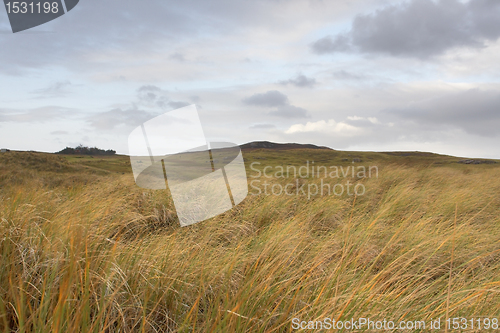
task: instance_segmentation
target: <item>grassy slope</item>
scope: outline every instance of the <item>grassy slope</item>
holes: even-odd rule
[[[458,158],[421,153],[409,156],[379,153],[354,153],[323,150],[299,150],[281,151],[251,150],[244,153],[247,163],[260,162],[261,166],[298,165],[314,160],[317,165],[352,165],[351,158],[361,158],[359,165],[378,165],[379,178],[350,180],[365,184],[367,191],[364,196],[315,196],[309,201],[302,196],[250,196],[236,208],[210,220],[185,228],[179,227],[169,192],[144,190],[135,186],[126,157],[88,158],[62,157],[48,154],[12,152],[0,156],[0,329],[44,332],[159,331],[266,332],[291,330],[291,319],[318,320],[327,317],[346,320],[362,317],[392,320],[428,320],[447,316],[500,317],[500,248],[500,165],[464,165],[456,163]],[[316,183],[318,179],[304,179],[305,184]],[[291,178],[273,181],[285,183],[296,179]]]

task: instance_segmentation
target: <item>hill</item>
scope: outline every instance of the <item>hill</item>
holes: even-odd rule
[[[309,144],[287,143],[277,143],[266,141],[256,141],[240,145],[242,150],[261,149],[285,150],[294,149],[327,149],[331,150],[331,148],[313,145],[314,144]]]

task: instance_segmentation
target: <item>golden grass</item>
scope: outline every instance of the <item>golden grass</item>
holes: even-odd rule
[[[299,196],[250,196],[236,208],[210,220],[180,229],[170,195],[163,191],[150,191],[137,188],[130,173],[97,172],[95,168],[49,155],[30,153],[10,153],[0,157],[0,330],[7,332],[289,332],[294,317],[304,320],[367,318],[394,320],[426,320],[450,317],[500,317],[500,175],[498,166],[467,166],[400,163],[390,156],[369,163],[379,163],[379,177],[361,180],[368,190],[364,196],[316,196],[309,200]],[[270,165],[278,162],[268,155]]]

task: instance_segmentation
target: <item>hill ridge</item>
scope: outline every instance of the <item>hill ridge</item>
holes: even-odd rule
[[[302,149],[322,149],[335,150],[331,148],[324,146],[319,146],[312,144],[288,143],[278,143],[267,141],[253,141],[243,144],[241,144],[240,147],[242,150],[257,149],[270,149],[279,150]]]

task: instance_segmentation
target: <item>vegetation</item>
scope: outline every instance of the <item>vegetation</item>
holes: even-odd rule
[[[309,200],[303,196],[250,195],[236,208],[202,223],[180,229],[169,192],[145,190],[135,186],[127,157],[85,158],[38,153],[10,152],[0,156],[0,331],[9,332],[291,332],[293,319],[320,320],[326,317],[343,320],[364,317],[374,320],[427,320],[441,318],[442,328],[446,317],[491,318],[500,316],[500,195],[500,168],[498,164],[462,164],[458,158],[421,153],[399,154],[339,152],[321,149],[270,150],[254,149],[243,152],[249,174],[255,176],[249,165],[261,170],[266,166],[293,165],[300,166],[309,161],[328,166],[377,165],[379,170],[378,177],[360,178],[349,174],[341,179],[326,179],[333,184],[348,180],[365,185],[366,193],[361,196],[316,195]],[[272,182],[286,183],[297,180],[290,176],[284,179],[266,179]],[[319,178],[300,179],[301,184],[319,183]]]
[[[81,145],[80,145],[75,148],[66,147],[66,148],[58,152],[58,154],[77,155],[115,155],[117,151],[111,150],[103,150],[96,147],[88,147]]]

